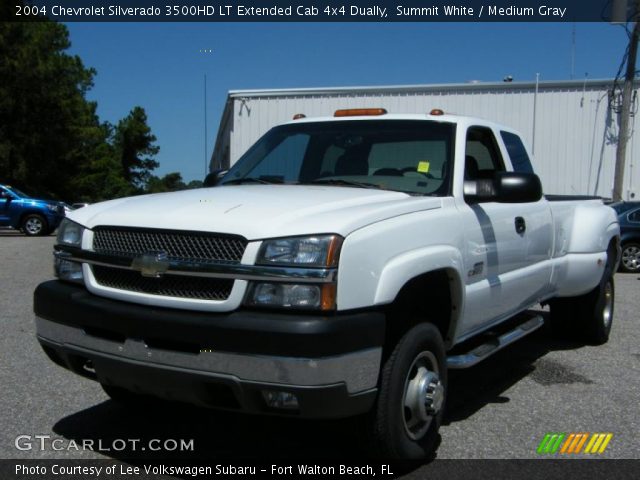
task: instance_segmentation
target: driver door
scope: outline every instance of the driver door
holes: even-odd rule
[[[466,301],[464,316],[465,332],[472,332],[504,319],[529,306],[534,298],[539,295],[536,275],[529,276],[527,272],[531,247],[531,235],[537,236],[545,226],[538,213],[541,208],[540,202],[526,203],[508,203],[490,202],[476,203],[464,201],[459,207],[463,216],[465,245],[464,262]],[[505,171],[505,164],[502,153],[493,130],[487,127],[473,126],[467,130],[465,157],[465,180],[491,179],[496,172]]]
[[[14,197],[8,191],[1,187],[0,188],[0,226],[5,226],[9,225],[9,209],[10,203]]]

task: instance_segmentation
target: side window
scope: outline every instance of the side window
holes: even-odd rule
[[[523,143],[518,135],[509,132],[501,131],[501,135],[506,147],[515,172],[526,173],[534,173],[529,157]]]
[[[309,141],[309,135],[305,134],[296,134],[288,137],[268,154],[264,157],[262,161],[246,174],[254,178],[259,178],[263,176],[279,180],[284,182],[297,180],[305,155]]]
[[[640,209],[633,211],[627,217],[629,221],[635,223],[640,223]]]
[[[490,178],[496,172],[505,170],[503,160],[495,138],[491,129],[484,127],[470,127],[467,132],[465,155],[465,180],[471,180],[485,178]]]

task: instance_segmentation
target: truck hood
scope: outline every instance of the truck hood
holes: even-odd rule
[[[344,236],[367,225],[389,218],[413,212],[441,207],[442,198],[410,196],[404,193],[370,189],[328,186],[274,185],[240,185],[207,188],[118,199],[88,206],[70,213],[68,218],[89,228],[104,225],[218,232],[241,235],[250,240],[297,235],[325,233],[337,233]]]

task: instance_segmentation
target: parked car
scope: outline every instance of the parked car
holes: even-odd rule
[[[48,235],[56,229],[65,216],[65,208],[63,203],[56,201],[35,198],[9,185],[0,185],[0,226],[8,226],[21,231],[27,236]]]
[[[529,308],[549,303],[550,321],[562,331],[595,345],[608,341],[614,311],[614,276],[619,257],[619,225],[614,211],[597,198],[545,197],[520,134],[507,127],[476,118],[443,114],[389,115],[382,109],[338,110],[333,117],[303,118],[269,130],[227,173],[209,180],[214,187],[112,200],[73,211],[60,227],[53,255],[57,279],[40,284],[33,295],[38,339],[51,360],[75,373],[96,380],[113,399],[125,404],[150,395],[216,408],[303,418],[338,418],[362,415],[364,436],[381,458],[423,458],[435,449],[447,395],[448,369],[470,367],[542,326],[543,317]]]
[[[617,212],[620,225],[622,250],[620,266],[620,271],[634,273],[640,272],[640,201],[632,201],[630,202],[620,202],[609,205]]]

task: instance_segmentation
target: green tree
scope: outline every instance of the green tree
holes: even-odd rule
[[[80,58],[64,53],[70,45],[66,27],[59,23],[47,21],[27,23],[0,22],[0,118],[0,180],[26,186],[33,191],[61,198],[71,198],[74,190],[73,177],[93,156],[104,140],[101,126],[96,113],[96,104],[86,100],[85,93],[91,88],[95,71],[84,66]]]
[[[132,195],[136,193],[135,189],[130,183],[126,181],[122,173],[122,167],[112,143],[113,133],[113,127],[105,122],[101,127],[101,135],[96,140],[96,144],[93,150],[93,155],[89,161],[82,165],[79,172],[73,179],[75,192],[73,198],[77,201],[84,201],[93,202]]]
[[[114,140],[114,146],[120,161],[124,179],[141,192],[144,188],[151,174],[160,164],[152,158],[159,152],[159,147],[153,143],[157,140],[147,123],[146,111],[141,107],[137,106],[126,117],[119,122],[115,129]]]
[[[0,182],[11,183],[42,196],[49,196],[70,201],[94,201],[142,193],[149,177],[158,164],[154,159],[159,150],[142,107],[136,107],[114,127],[108,123],[101,123],[96,112],[97,104],[86,99],[86,94],[93,85],[95,70],[85,67],[79,57],[65,53],[70,45],[68,31],[64,25],[44,19],[38,22],[0,22]]]
[[[146,190],[147,193],[156,193],[176,191],[186,189],[187,187],[183,181],[180,172],[171,172],[160,178],[156,176],[151,175],[148,179]]]

